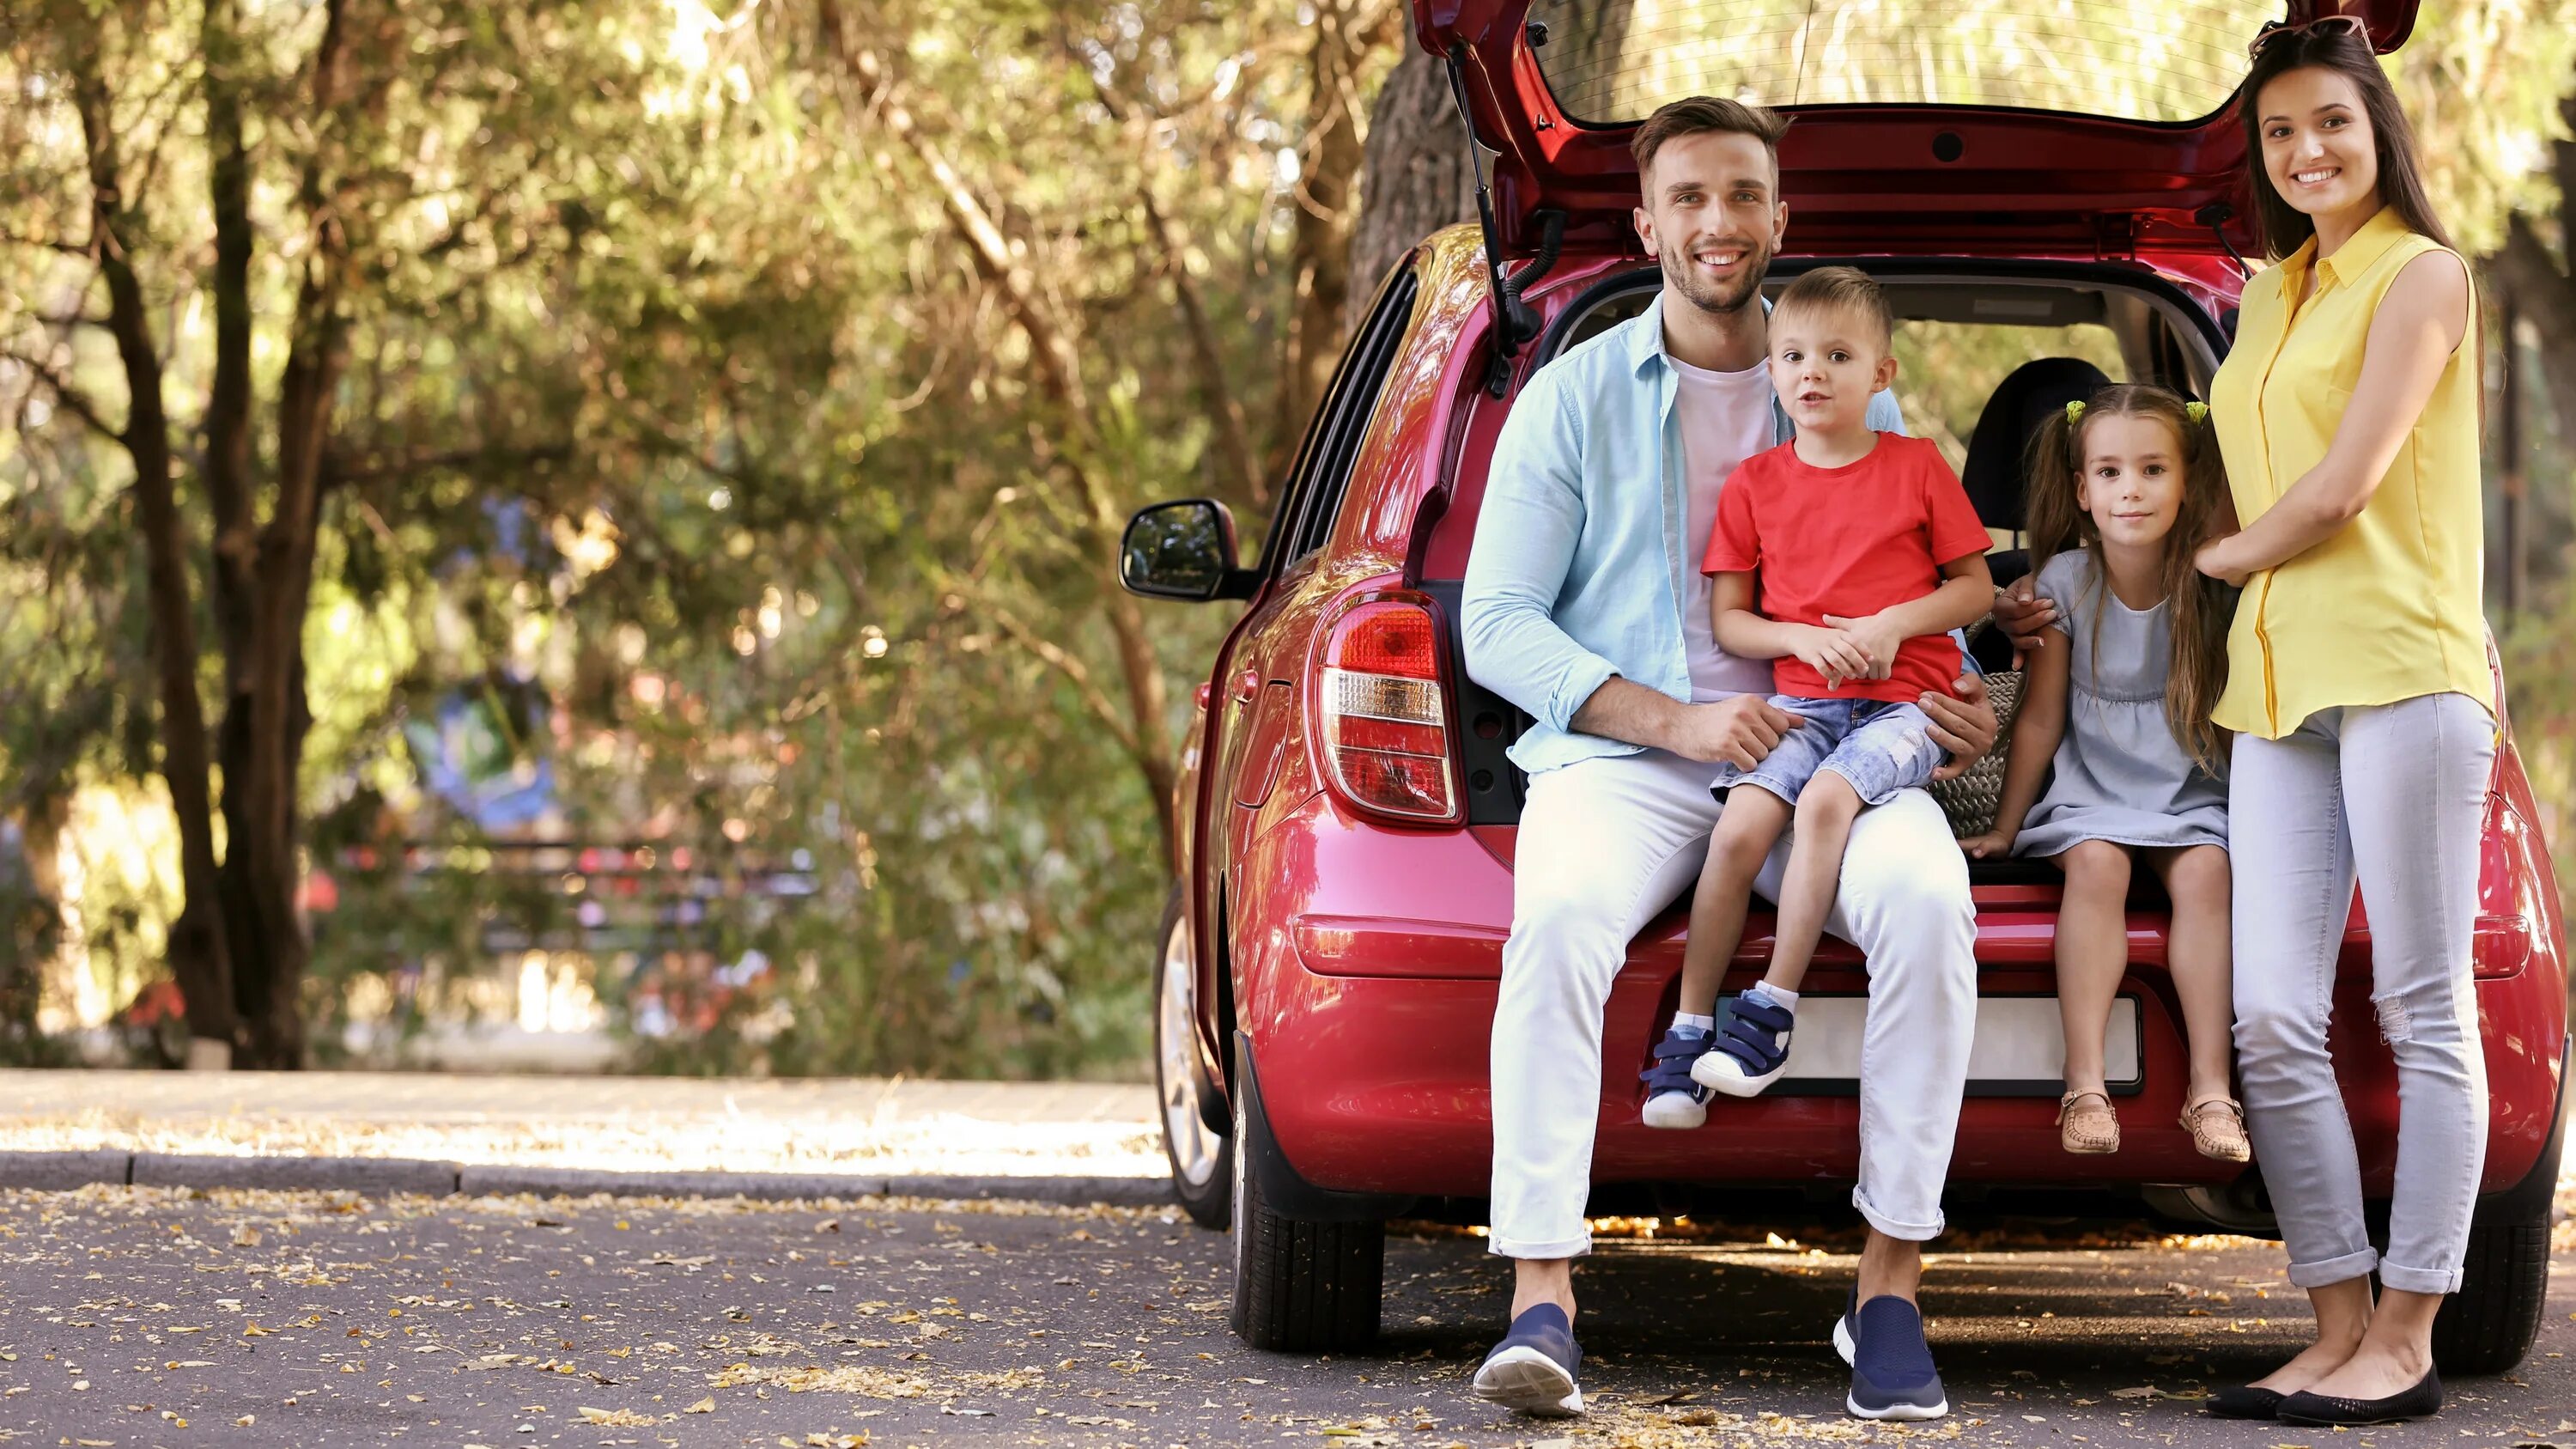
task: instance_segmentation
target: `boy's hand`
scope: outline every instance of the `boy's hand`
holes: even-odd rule
[[[1882,612],[1857,619],[1848,619],[1828,614],[1823,616],[1827,624],[1843,633],[1866,654],[1869,666],[1866,678],[1889,679],[1898,652],[1905,640]]]
[[[1997,859],[2009,856],[2019,831],[1998,828],[1980,835],[1965,838],[1960,841],[1961,848],[1971,859]]]
[[[1837,688],[1848,680],[1883,677],[1872,673],[1872,664],[1866,649],[1846,631],[1840,628],[1807,626],[1796,636],[1795,656],[1823,676],[1828,687]]]

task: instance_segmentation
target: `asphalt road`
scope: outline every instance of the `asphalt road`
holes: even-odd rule
[[[1501,1318],[1503,1277],[1472,1235],[1432,1227],[1391,1240],[1383,1343],[1369,1355],[1310,1361],[1249,1352],[1225,1330],[1225,1241],[1160,1210],[1091,1211],[908,1202],[791,1206],[718,1202],[469,1198],[365,1200],[328,1194],[97,1188],[71,1194],[0,1193],[0,1441],[37,1445],[909,1445],[1497,1445],[1559,1438],[1602,1448],[1936,1437],[2019,1445],[2151,1443],[2355,1448],[2576,1443],[2576,1253],[2562,1253],[2542,1341],[2518,1375],[2453,1384],[2453,1407],[2436,1424],[2349,1434],[2209,1422],[2191,1401],[2208,1386],[2255,1375],[2295,1345],[2306,1313],[2269,1245],[2011,1229],[1955,1236],[1928,1275],[1932,1335],[1956,1412],[1918,1429],[1859,1425],[1837,1412],[1846,1379],[1824,1339],[1852,1272],[1847,1234],[1807,1243],[1711,1228],[1610,1243],[1585,1270],[1587,1388],[1601,1411],[1571,1427],[1518,1422],[1466,1396],[1466,1378]]]

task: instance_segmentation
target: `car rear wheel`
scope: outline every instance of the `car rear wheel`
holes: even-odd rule
[[[1242,1152],[1232,1153],[1234,1290],[1231,1323],[1238,1336],[1255,1349],[1309,1353],[1359,1349],[1374,1342],[1378,1328],[1383,1271],[1384,1225],[1383,1221],[1325,1222],[1290,1218],[1271,1211]],[[1246,1142],[1246,1091],[1234,1092],[1232,1142]]]
[[[2445,1376],[2503,1373],[2521,1362],[2533,1344],[2544,1310],[2550,1264],[2548,1210],[2545,1201],[2540,1210],[2473,1224],[2468,1241],[2463,1286],[2442,1305],[2433,1329],[2433,1349],[2437,1368]]]
[[[1156,973],[1155,1060],[1161,1124],[1175,1195],[1193,1220],[1210,1230],[1225,1231],[1229,1222],[1235,1138],[1210,1128],[1200,1105],[1210,1091],[1196,1046],[1197,982],[1181,888],[1176,885],[1164,916]]]

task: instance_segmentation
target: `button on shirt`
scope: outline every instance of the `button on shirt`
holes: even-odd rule
[[[1571,730],[1572,715],[1614,674],[1687,703],[1694,695],[1681,622],[1706,538],[1689,536],[1682,450],[1674,428],[1675,370],[1665,352],[1660,293],[1644,312],[1574,347],[1537,372],[1520,391],[1497,438],[1464,580],[1461,623],[1468,675],[1529,714],[1536,721],[1509,750],[1513,762],[1532,775],[1589,757],[1638,753],[1641,746]],[[1904,431],[1895,396],[1881,391],[1868,404],[1867,426],[1882,433]],[[1790,438],[1792,426],[1773,398],[1769,403],[1775,442]]]
[[[2224,728],[2271,739],[2283,738],[2324,708],[2385,704],[2441,691],[2463,693],[2493,708],[2481,603],[2482,519],[2477,340],[2474,329],[2446,363],[2429,400],[2364,511],[2334,534],[2276,568],[2251,575],[2229,635],[2229,681],[2211,717]],[[2212,382],[2212,416],[2239,518],[2249,525],[2326,456],[2358,380],[2370,327],[2390,286],[2409,261],[2440,247],[2384,208],[2332,254],[2319,261],[2315,238],[2245,287],[2235,346]],[[2292,305],[2312,272],[2315,286],[2304,302]]]

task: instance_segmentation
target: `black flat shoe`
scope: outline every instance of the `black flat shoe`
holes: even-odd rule
[[[2275,1418],[2277,1410],[2287,1396],[2277,1390],[2248,1385],[2223,1387],[2210,1394],[2204,1401],[2204,1411],[2213,1417],[2244,1420],[2267,1420]]]
[[[2275,1416],[2280,1422],[2329,1426],[2363,1426],[2423,1419],[2437,1414],[2443,1405],[2443,1395],[2437,1372],[2430,1369],[2417,1384],[2396,1394],[2376,1399],[2358,1399],[2319,1395],[2305,1390],[2285,1397],[2276,1408]]]

